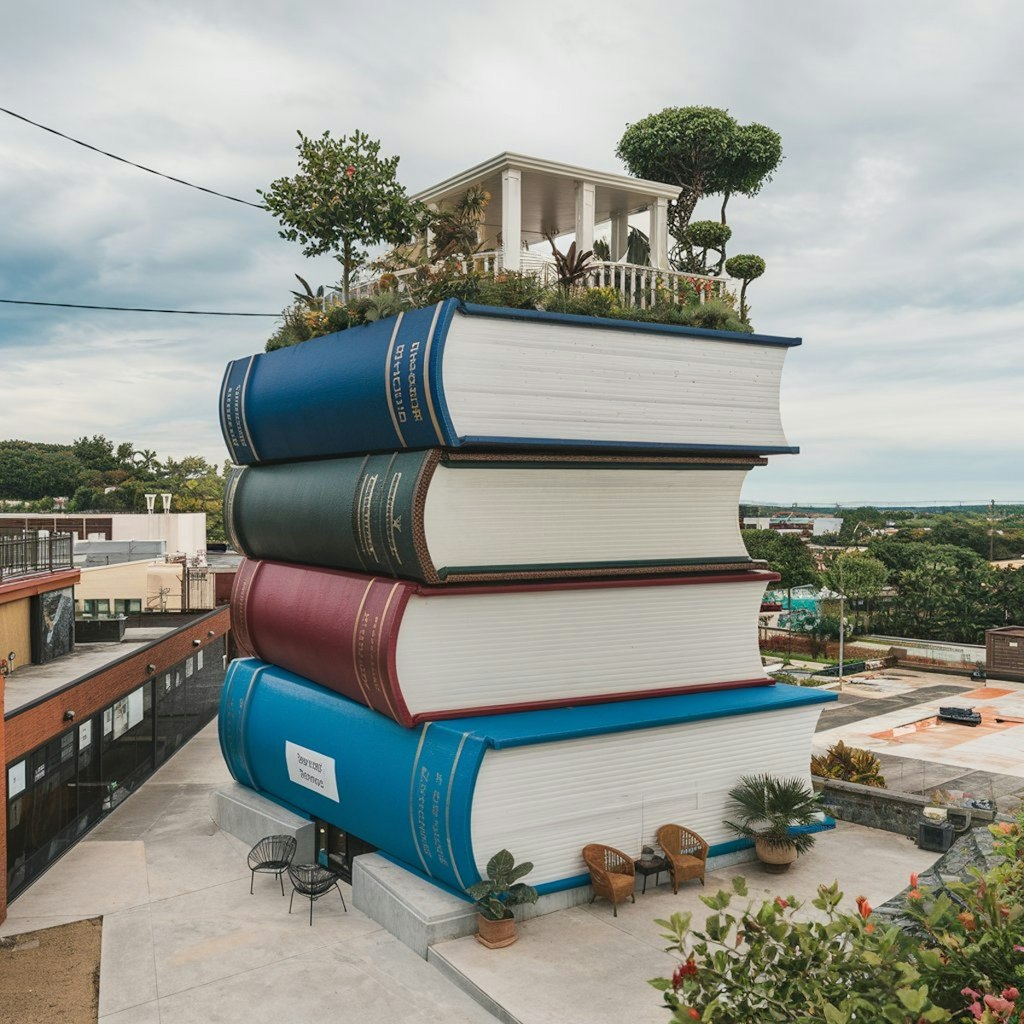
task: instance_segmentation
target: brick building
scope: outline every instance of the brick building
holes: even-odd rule
[[[156,616],[119,643],[75,643],[73,589],[79,573],[70,566],[70,536],[65,548],[56,536],[42,537],[0,537],[0,742],[0,849],[0,923],[5,919],[7,905],[215,715],[229,655],[229,611],[225,605],[199,616]]]

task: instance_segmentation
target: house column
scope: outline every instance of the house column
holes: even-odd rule
[[[593,183],[582,181],[576,181],[576,215],[575,236],[577,247],[577,253],[592,250],[594,242],[595,224],[595,196],[596,188]]]
[[[434,233],[428,223],[422,240],[425,247],[425,258],[429,260],[434,241]],[[427,209],[432,214],[438,213],[438,207],[436,203],[427,203]]]
[[[514,168],[507,168],[502,171],[502,263],[504,270],[517,272],[521,269],[522,226],[521,171]]]
[[[653,268],[668,270],[668,200],[664,198],[658,198],[649,206],[650,224],[650,261]]]
[[[626,252],[628,246],[629,216],[628,212],[622,212],[614,215],[611,220],[610,257],[614,261],[622,259]]]

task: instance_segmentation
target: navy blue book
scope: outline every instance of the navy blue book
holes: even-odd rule
[[[219,718],[220,741],[226,762],[237,782],[359,837],[440,884],[460,892],[476,882],[490,857],[503,848],[536,865],[528,881],[543,893],[585,884],[587,875],[580,851],[594,841],[638,854],[664,823],[681,822],[706,837],[714,855],[740,846],[723,824],[725,795],[744,773],[765,772],[807,778],[812,737],[822,704],[837,699],[833,692],[783,685],[650,698],[625,702],[452,719],[407,729],[383,715],[277,667],[251,658],[233,661],[226,677]]]
[[[246,464],[426,448],[559,448],[676,453],[736,453],[756,455],[798,451],[786,441],[779,413],[779,386],[784,355],[797,339],[463,304],[452,298],[436,305],[228,364],[219,400],[222,431],[235,463]]]

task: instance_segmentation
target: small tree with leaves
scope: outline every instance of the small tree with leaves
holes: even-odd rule
[[[281,237],[302,243],[304,256],[331,254],[342,264],[342,297],[347,303],[353,276],[369,257],[367,248],[382,243],[397,245],[408,242],[422,227],[425,209],[411,200],[397,178],[398,156],[385,158],[380,155],[380,143],[359,130],[334,140],[328,131],[315,140],[298,132],[299,172],[293,177],[277,178],[266,191],[259,190],[267,209],[279,220]]]
[[[746,294],[749,283],[763,275],[766,268],[765,260],[759,256],[751,254],[741,254],[726,260],[724,265],[727,274],[742,281],[740,296],[740,317],[745,323],[749,321],[749,307],[746,302]]]

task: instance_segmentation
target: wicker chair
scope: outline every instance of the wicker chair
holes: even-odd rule
[[[280,882],[282,895],[284,895],[282,876],[288,868],[294,856],[297,844],[295,837],[286,835],[272,835],[262,839],[252,849],[248,855],[248,865],[251,871],[250,893],[253,895],[254,877],[257,872],[274,874]]]
[[[695,832],[680,825],[668,824],[657,829],[657,842],[664,852],[669,863],[674,893],[678,893],[679,883],[698,878],[704,886],[708,846],[707,842]]]
[[[347,909],[337,873],[318,864],[309,864],[305,865],[290,865],[287,869],[293,888],[289,904],[289,914],[291,914],[295,892],[310,899],[310,926],[312,926],[313,914],[313,902],[327,894],[332,888],[336,888],[342,901],[343,909],[347,914]]]
[[[610,899],[613,904],[613,916],[617,916],[617,903],[629,896],[635,904],[635,869],[633,860],[625,854],[614,848],[598,844],[590,844],[583,849],[583,856],[590,873],[593,892],[591,903],[599,896]]]

